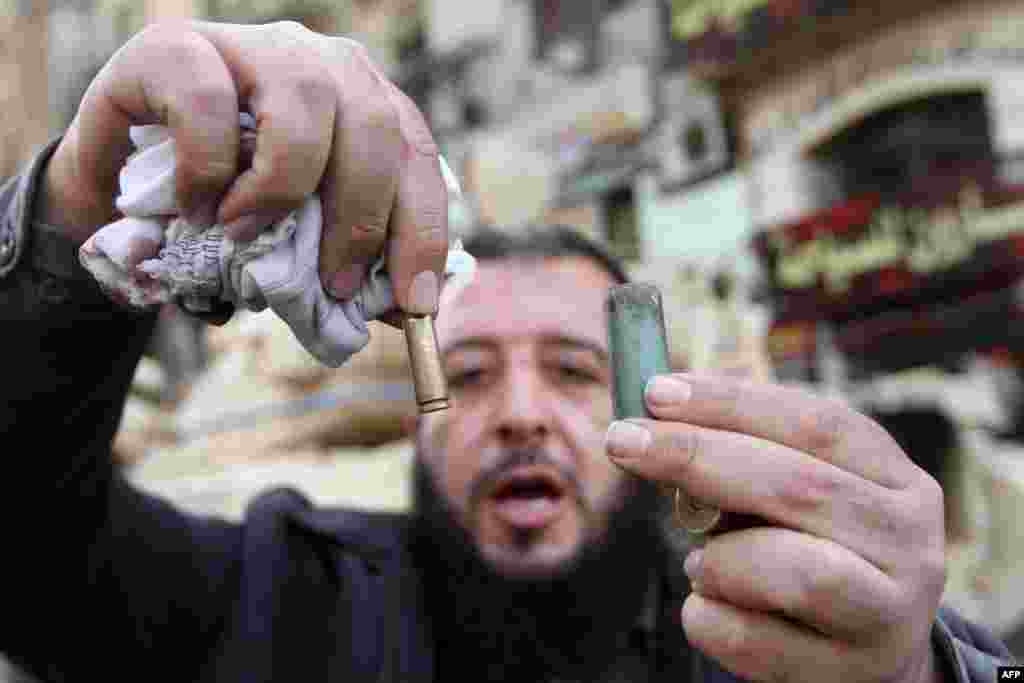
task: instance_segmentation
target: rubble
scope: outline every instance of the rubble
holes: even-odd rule
[[[205,330],[210,361],[204,371],[170,401],[165,398],[168,378],[154,359],[144,358],[138,367],[113,451],[134,482],[189,509],[230,517],[240,515],[245,503],[261,490],[274,485],[292,485],[319,501],[352,504],[371,508],[402,509],[408,503],[407,472],[413,448],[407,437],[417,414],[403,333],[382,323],[371,323],[371,343],[339,369],[324,367],[297,343],[287,325],[271,313],[240,312],[226,326]]]

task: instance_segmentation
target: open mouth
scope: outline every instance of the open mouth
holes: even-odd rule
[[[519,529],[535,529],[545,527],[554,521],[564,510],[564,504],[568,499],[569,485],[558,472],[549,466],[540,465],[517,468],[500,477],[492,489],[488,497],[492,503],[494,512],[499,519],[510,526]]]

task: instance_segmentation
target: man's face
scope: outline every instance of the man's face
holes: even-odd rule
[[[498,572],[509,576],[544,577],[569,567],[586,543],[603,538],[610,512],[621,502],[627,477],[605,455],[604,434],[612,418],[611,377],[606,337],[605,297],[614,280],[589,259],[575,257],[538,260],[482,261],[472,283],[457,292],[445,292],[437,322],[438,339],[449,386],[451,408],[420,420],[418,451],[455,516],[472,537],[484,559]]]

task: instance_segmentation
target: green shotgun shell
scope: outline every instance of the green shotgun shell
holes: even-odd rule
[[[613,400],[616,419],[651,417],[644,400],[645,387],[650,377],[671,372],[660,289],[649,283],[628,283],[611,287],[606,303],[609,345],[613,375]],[[722,518],[722,512],[716,508],[700,504],[675,487],[670,487],[674,522],[690,534],[703,534],[712,531]]]
[[[616,420],[634,417],[650,417],[644,401],[644,390],[647,382],[653,375],[671,373],[663,314],[661,293],[656,286],[644,283],[628,283],[612,287],[607,299],[608,335],[612,363],[614,407]]]

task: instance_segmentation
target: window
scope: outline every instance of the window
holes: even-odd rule
[[[634,192],[631,185],[624,185],[611,190],[604,195],[601,200],[604,217],[607,244],[614,253],[621,258],[629,260],[638,259],[640,255],[640,248],[636,206]]]
[[[534,57],[541,61],[550,61],[559,69],[572,73],[591,73],[597,68],[601,10],[604,0],[533,0],[535,32]]]
[[[708,146],[707,134],[703,125],[699,123],[695,122],[687,125],[681,137],[681,141],[682,150],[686,159],[693,162],[699,162],[704,160],[707,156],[709,151]]]
[[[941,195],[959,189],[962,176],[992,173],[993,156],[988,115],[984,94],[977,92],[923,98],[875,114],[840,134],[819,151],[818,157],[836,169],[843,194],[848,197],[874,192],[886,199],[897,200],[909,193],[920,195]]]

